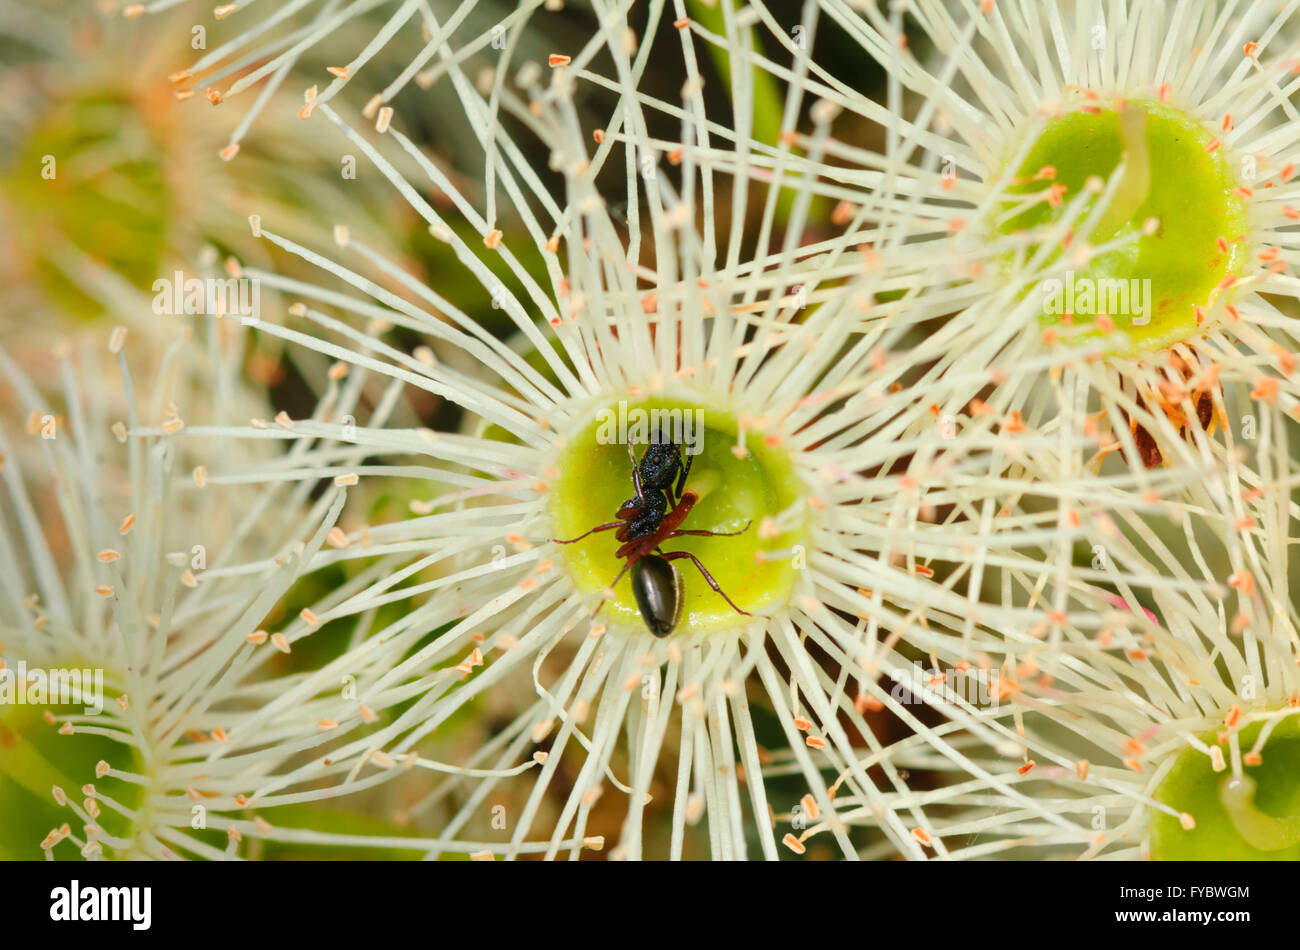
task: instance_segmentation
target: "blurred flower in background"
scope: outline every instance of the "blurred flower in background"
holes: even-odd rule
[[[180,102],[164,78],[190,51],[187,23],[175,15],[158,20],[150,31],[78,3],[55,9],[6,0],[0,22],[5,66],[0,71],[0,274],[9,290],[0,306],[0,320],[15,331],[8,344],[23,360],[47,361],[48,345],[87,330],[98,341],[116,324],[128,326],[137,337],[158,336],[157,347],[142,348],[141,359],[164,348],[177,324],[170,291],[197,273],[199,256],[223,256],[237,249],[244,259],[271,264],[264,247],[247,239],[246,217],[254,206],[277,211],[289,229],[306,227],[320,206],[353,207],[356,230],[396,254],[406,245],[400,210],[377,181],[351,174],[354,163],[292,117],[297,107],[280,91],[267,105],[285,113],[286,122],[270,124],[236,156],[221,153],[236,117],[201,103]],[[275,353],[257,345],[249,349],[248,373],[254,386],[278,383],[286,373]]]

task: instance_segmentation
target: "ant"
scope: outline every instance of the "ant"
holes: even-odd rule
[[[684,530],[679,527],[700,498],[694,491],[683,491],[693,457],[688,453],[683,464],[681,446],[675,441],[649,443],[638,464],[632,445],[628,444],[635,495],[623,503],[616,514],[617,520],[599,525],[571,540],[550,539],[558,543],[572,544],[596,532],[617,529],[616,538],[622,543],[615,556],[626,560],[611,588],[631,569],[633,593],[644,622],[651,633],[662,638],[671,633],[679,623],[682,604],[682,579],[672,562],[683,558],[691,560],[709,585],[740,615],[753,616],[737,606],[720,587],[704,565],[691,553],[684,551],[663,552],[660,547],[667,539],[682,536],[737,536],[749,530],[750,522],[738,531]]]

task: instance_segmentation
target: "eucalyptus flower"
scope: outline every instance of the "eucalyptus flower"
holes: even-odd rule
[[[1171,509],[1170,518],[1132,517],[1116,523],[1112,548],[1127,565],[1109,564],[1107,583],[1081,586],[1071,600],[1061,642],[1050,648],[1020,631],[977,634],[973,646],[1013,653],[972,685],[971,673],[948,663],[904,682],[892,695],[895,705],[928,699],[946,720],[860,761],[867,769],[887,763],[909,774],[912,790],[890,797],[886,807],[923,812],[919,827],[951,858],[1017,857],[1194,860],[1294,860],[1300,849],[1295,777],[1300,747],[1300,674],[1296,673],[1300,625],[1287,568],[1284,522],[1262,518],[1250,533],[1257,572],[1226,575],[1241,528],[1236,513],[1188,503]],[[835,797],[850,824],[874,825],[873,805],[851,792]],[[866,857],[888,855],[893,847],[881,840],[863,852]],[[1085,630],[1075,618],[1103,618],[1100,628]],[[1025,797],[1016,801],[995,785],[1002,782]],[[813,841],[828,828],[810,825],[805,836]],[[778,760],[771,766],[776,776],[790,768]]]
[[[0,760],[0,850],[11,857],[169,858],[303,855],[318,847],[373,856],[416,852],[439,843],[393,820],[397,807],[373,790],[430,763],[412,754],[398,767],[375,748],[365,757],[368,773],[344,750],[381,717],[368,706],[371,685],[399,658],[367,637],[369,617],[347,628],[342,645],[315,664],[288,665],[294,646],[277,627],[288,609],[321,612],[371,581],[365,575],[344,579],[334,591],[300,583],[315,553],[337,542],[347,486],[332,487],[312,501],[305,485],[220,486],[175,438],[192,423],[218,424],[257,407],[237,385],[238,352],[196,354],[183,333],[161,360],[163,370],[136,402],[123,327],[109,341],[121,375],[116,383],[100,374],[93,354],[60,357],[61,405],[52,405],[5,353],[0,355],[7,398],[0,424],[0,472],[5,500],[0,510],[0,728],[6,740]],[[361,386],[334,382],[323,394],[322,407],[352,412]],[[230,464],[267,464],[266,444],[227,447]],[[339,799],[366,801],[365,815],[341,812]],[[107,414],[121,403],[130,408],[121,420]],[[116,400],[102,397],[115,384],[126,392]],[[349,650],[349,635],[364,642]]]
[[[707,149],[685,137],[677,147],[719,173],[764,180],[770,187],[825,201],[842,237],[804,249],[810,264],[842,247],[865,247],[896,299],[881,303],[863,294],[865,318],[933,322],[932,339],[945,350],[937,368],[972,381],[959,400],[962,417],[984,406],[1052,426],[1051,409],[1043,407],[1043,366],[1072,377],[1070,394],[1091,412],[1081,431],[1098,449],[1082,461],[1092,471],[1116,454],[1133,467],[1230,455],[1264,428],[1287,428],[1296,416],[1295,264],[1300,223],[1300,138],[1292,99],[1300,84],[1292,5],[1123,5],[918,2],[881,7],[835,1],[807,7],[799,23],[782,23],[759,2],[728,18],[725,37],[694,22],[684,25],[699,41],[731,50],[736,75],[752,71],[776,79],[788,92],[779,144],[766,144],[725,128],[716,131],[732,147]],[[857,45],[889,78],[883,102],[865,95],[812,57],[810,38],[832,33]],[[833,135],[835,127],[880,137],[883,154],[849,144]],[[842,254],[836,273],[852,280],[862,264]],[[677,110],[671,103],[650,102],[661,113]],[[817,127],[800,130],[806,112]]]
[[[292,118],[301,100],[276,91],[267,100],[287,113],[287,121],[264,130],[237,158],[224,147],[236,117],[177,100],[163,78],[181,55],[169,32],[183,26],[175,13],[161,18],[152,32],[98,13],[92,4],[61,4],[37,15],[28,5],[6,0],[0,11],[0,235],[0,279],[7,286],[0,312],[11,350],[21,359],[39,359],[52,345],[86,330],[97,341],[120,322],[139,340],[157,336],[156,353],[168,347],[175,323],[186,315],[170,309],[171,291],[197,274],[196,260],[212,245],[267,265],[262,248],[247,239],[243,221],[252,208],[275,209],[285,228],[307,229],[318,205],[355,208],[354,229],[396,255],[404,245],[405,233],[393,224],[397,208],[379,183],[356,178],[324,138]],[[251,375],[272,383],[277,362],[260,351],[249,358]],[[152,350],[141,346],[136,359],[145,359]]]

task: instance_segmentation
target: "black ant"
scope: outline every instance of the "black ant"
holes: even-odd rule
[[[632,446],[628,445],[635,495],[619,506],[617,520],[599,525],[571,540],[550,539],[558,543],[572,544],[596,532],[617,529],[616,537],[621,543],[615,557],[627,559],[611,586],[616,586],[626,572],[631,568],[634,597],[647,628],[657,637],[667,637],[679,623],[682,604],[682,585],[680,576],[672,562],[684,558],[691,560],[709,585],[740,615],[753,616],[737,606],[722,590],[709,572],[693,554],[685,551],[663,552],[659,546],[668,539],[681,536],[737,536],[748,530],[750,522],[738,531],[684,530],[679,527],[699,499],[695,492],[683,491],[693,458],[688,452],[683,464],[680,445],[675,442],[655,442],[648,445],[638,465]]]

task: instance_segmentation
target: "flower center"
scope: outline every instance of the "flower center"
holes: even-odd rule
[[[557,466],[561,474],[553,492],[552,513],[556,538],[573,538],[599,524],[616,521],[620,506],[634,495],[629,444],[639,461],[652,439],[680,444],[682,462],[691,461],[685,489],[699,498],[680,525],[681,530],[742,531],[732,536],[667,538],[658,546],[666,554],[681,551],[694,555],[734,604],[758,617],[780,607],[789,598],[800,566],[807,519],[800,482],[784,449],[770,447],[761,436],[744,432],[734,415],[701,404],[668,399],[628,399],[601,408],[583,432],[566,446]],[[732,628],[753,621],[736,613],[710,585],[689,557],[670,561],[682,580],[682,608],[676,634]],[[574,584],[585,593],[605,590],[626,563],[614,555],[620,543],[609,529],[561,549]],[[627,574],[615,586],[615,597],[601,608],[601,620],[639,631],[646,630]]]
[[[1195,828],[1184,829],[1177,818],[1160,812],[1151,825],[1151,857],[1162,860],[1300,860],[1300,717],[1292,717],[1279,724],[1268,737],[1257,765],[1243,764],[1242,778],[1234,778],[1230,768],[1215,773],[1210,757],[1191,749],[1181,755],[1154,795],[1158,801],[1195,818]],[[1257,722],[1240,730],[1239,741],[1244,756],[1252,749],[1263,725]],[[1216,743],[1215,735],[1204,738],[1211,745]]]
[[[1002,235],[1043,228],[1043,240],[1062,244],[1043,261],[1055,272],[1030,292],[1042,296],[1042,325],[1066,328],[1063,335],[1083,343],[1105,337],[1111,353],[1151,352],[1190,338],[1229,296],[1229,287],[1246,261],[1247,212],[1223,146],[1200,122],[1162,103],[1144,100],[1098,100],[1050,119],[1018,170],[1003,208]],[[1077,240],[1050,235],[1051,227],[1073,212],[1079,195],[1085,195],[1082,213],[1070,220],[1068,235],[1084,230],[1090,252],[1083,254]],[[1112,186],[1106,209],[1098,205]],[[1042,245],[1033,243],[1031,255]]]

